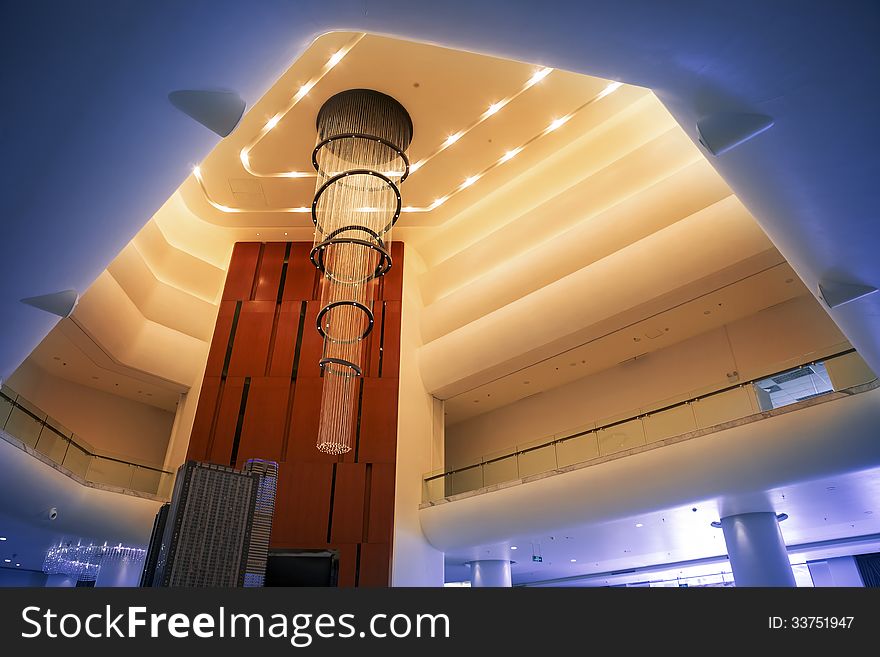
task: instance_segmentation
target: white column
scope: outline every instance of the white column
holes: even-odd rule
[[[778,587],[795,587],[796,584],[776,514],[772,512],[754,512],[728,516],[721,519],[722,528],[736,586],[749,587],[759,586]]]
[[[433,547],[422,533],[419,515],[419,506],[422,502],[423,474],[442,467],[443,443],[443,405],[425,390],[419,367],[419,349],[422,345],[420,326],[422,304],[418,279],[425,266],[417,251],[407,244],[405,248],[404,265],[398,412],[398,426],[393,553],[391,580],[392,586],[414,586],[441,587],[444,582],[444,554]]]
[[[509,560],[479,560],[470,562],[471,572],[471,587],[512,587],[511,570],[511,565]]]

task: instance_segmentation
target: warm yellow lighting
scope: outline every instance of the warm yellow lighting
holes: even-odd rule
[[[447,146],[451,145],[458,141],[462,137],[462,133],[458,132],[447,137],[445,144]]]
[[[474,184],[480,177],[480,175],[469,176],[461,185],[460,188],[464,189]]]
[[[502,163],[507,161],[511,159],[521,152],[523,148],[519,147],[521,148],[516,148],[508,151],[504,154],[500,160]]]
[[[435,199],[431,206],[431,209],[438,207],[444,203],[445,203],[448,198],[447,196],[444,196],[439,198]]]
[[[199,166],[194,166],[192,170],[192,172],[197,179],[201,176],[201,171]]]
[[[556,119],[548,126],[547,131],[548,132],[554,131],[566,123],[571,117],[570,115]]]
[[[249,154],[246,149],[242,149],[240,153],[240,159],[244,167],[247,168],[249,167]]]
[[[491,116],[498,112],[498,111],[504,107],[505,103],[504,100],[500,102],[496,102],[489,106],[485,113],[485,117]]]
[[[328,67],[332,67],[339,63],[347,52],[343,49],[338,51],[332,55],[328,62]]]
[[[267,131],[271,130],[278,125],[279,121],[280,123],[281,115],[277,114],[271,118],[266,124],[264,129]]]
[[[419,209],[413,206],[405,206],[402,208],[402,212],[415,212]]]
[[[533,76],[530,79],[528,84],[533,85],[539,82],[552,72],[553,68],[545,68],[535,72]]]
[[[300,87],[295,97],[296,101],[300,99],[309,93],[309,92],[313,87],[315,83],[314,81],[310,81]]]
[[[414,163],[410,166],[410,173],[413,173],[418,170],[422,166],[424,162],[423,161],[419,161]]]
[[[617,90],[622,86],[623,86],[621,82],[612,82],[605,87],[597,96],[597,100],[609,95],[613,93]]]
[[[314,173],[303,172],[295,171],[282,172],[278,177],[289,178],[297,178],[314,177]]]

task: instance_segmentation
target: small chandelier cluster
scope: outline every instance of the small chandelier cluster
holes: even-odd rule
[[[317,143],[311,160],[317,172],[316,191],[311,211],[315,229],[311,261],[322,272],[321,309],[317,317],[317,329],[324,339],[323,356],[320,362],[323,378],[322,401],[317,446],[319,451],[337,455],[351,451],[356,425],[356,412],[361,378],[363,374],[363,341],[374,328],[373,310],[374,281],[384,275],[392,265],[389,247],[392,229],[400,215],[402,205],[399,187],[409,173],[409,163],[406,153],[413,136],[412,120],[401,104],[389,96],[369,89],[353,89],[336,94],[323,105],[317,117]]]
[[[131,561],[136,562],[143,561],[146,556],[146,550],[119,545],[115,546],[88,544],[67,545],[59,543],[48,550],[42,569],[45,574],[61,574],[75,579],[79,581],[95,581],[103,564],[112,561]]]

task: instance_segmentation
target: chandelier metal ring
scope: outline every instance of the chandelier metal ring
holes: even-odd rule
[[[317,330],[321,336],[337,344],[353,344],[366,338],[371,332],[374,326],[374,316],[371,310],[366,306],[356,301],[343,300],[333,302],[322,308],[316,319]],[[335,308],[349,306],[357,308],[363,312],[367,318],[368,322],[367,327],[360,336],[346,340],[335,338],[325,330],[323,319]]]

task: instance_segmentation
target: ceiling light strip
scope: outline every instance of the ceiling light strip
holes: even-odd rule
[[[258,172],[252,169],[250,163],[250,152],[309,92],[319,82],[365,37],[365,33],[360,33],[347,42],[344,46],[331,56],[317,75],[301,86],[285,108],[273,116],[258,133],[256,137],[240,151],[240,159],[245,170],[250,174],[256,177],[286,178],[315,177],[314,173],[292,171],[280,172]]]
[[[585,109],[618,90],[623,84],[619,82],[611,82],[596,95],[566,115],[556,118],[543,130],[527,140],[518,147],[509,150],[497,160],[478,173],[471,176],[446,194],[437,198],[428,206],[421,207],[405,206],[400,210],[404,213],[423,213],[432,211],[460,192],[470,187],[488,173],[514,158],[529,146],[552,132],[556,131]],[[194,167],[193,172],[200,185],[207,200],[214,208],[226,213],[309,213],[311,208],[298,207],[294,208],[254,209],[233,208],[215,202],[209,196],[201,176],[199,167]],[[442,146],[435,153],[411,166],[410,170],[411,174],[417,165],[423,164],[449,146]],[[463,135],[484,120],[483,118],[461,133]],[[516,98],[526,87],[510,98]],[[256,177],[268,177],[255,174],[249,170]],[[304,174],[297,177],[308,177]],[[274,176],[278,177],[293,177],[291,176]]]

